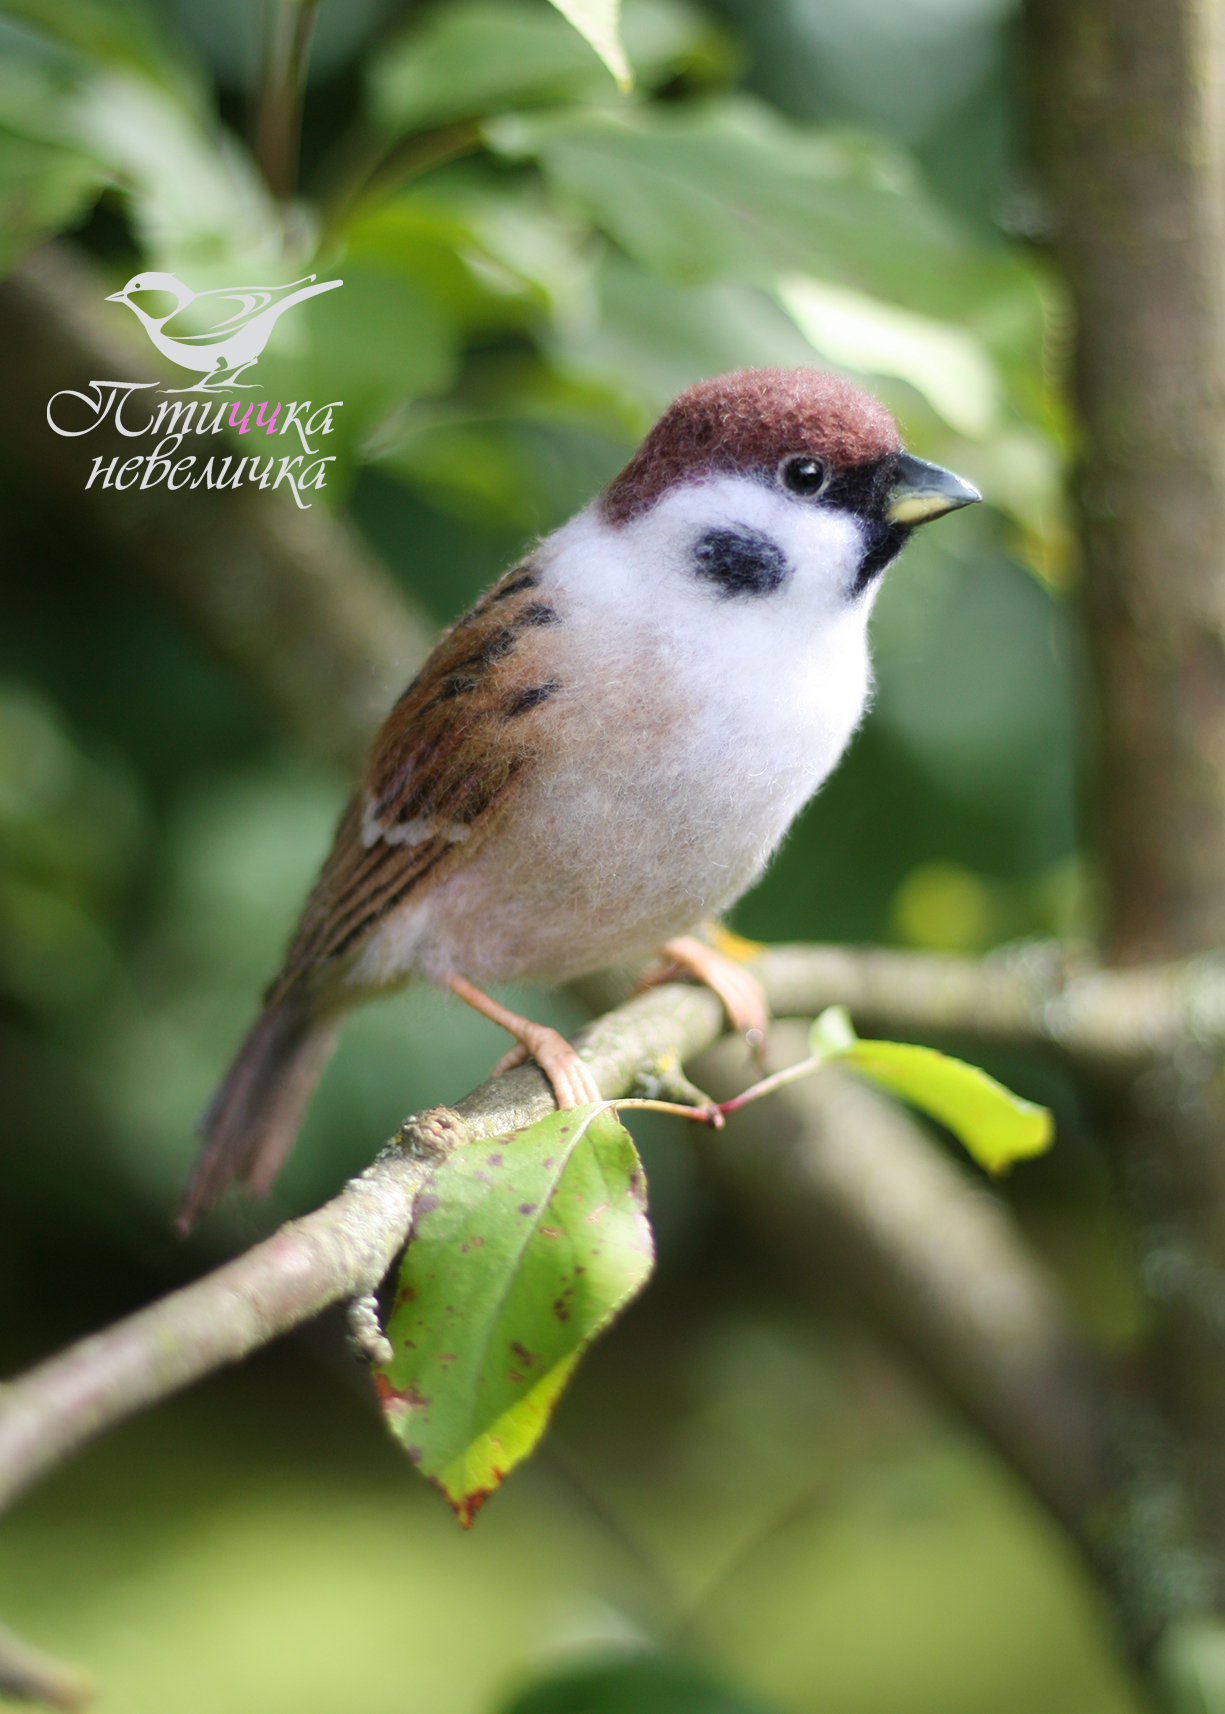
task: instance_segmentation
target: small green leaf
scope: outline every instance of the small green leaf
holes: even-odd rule
[[[556,1113],[520,1133],[459,1151],[440,1168],[419,1207],[387,1330],[396,1356],[375,1375],[389,1425],[420,1469],[441,1487],[465,1526],[511,1468],[533,1449],[582,1351],[645,1282],[654,1262],[641,1165],[628,1133],[605,1106]]]
[[[619,28],[620,0],[551,0],[554,5],[590,44],[611,71],[623,93],[628,93],[633,83],[633,76],[621,40]]]
[[[559,13],[531,0],[453,0],[446,6],[430,8],[372,56],[367,70],[368,114],[375,127],[387,135],[401,135],[460,120],[562,104],[607,103],[615,94],[609,71],[588,40]],[[680,75],[703,82],[733,74],[735,52],[701,12],[685,0],[626,0],[619,31],[639,90],[650,90]]]
[[[928,1047],[855,1038],[845,1008],[831,1007],[816,1020],[810,1033],[810,1046],[816,1059],[842,1062],[939,1121],[957,1136],[974,1159],[990,1173],[1003,1173],[1014,1161],[1038,1155],[1048,1149],[1053,1137],[1053,1120],[1049,1110],[1015,1095],[983,1071]]]
[[[847,1009],[842,1006],[832,1006],[825,1009],[814,1022],[810,1030],[809,1047],[814,1056],[823,1059],[840,1055],[855,1045],[858,1040]]]
[[[780,276],[800,275],[842,286],[931,318],[958,324],[1024,284],[1027,276],[1007,253],[988,252],[970,245],[935,204],[899,182],[900,166],[892,156],[839,135],[801,130],[761,103],[742,97],[696,105],[656,103],[616,108],[509,114],[487,122],[484,133],[492,149],[510,158],[536,157],[548,181],[642,266],[673,282],[690,285],[736,278],[776,291]]]
[[[703,1670],[683,1661],[662,1656],[644,1655],[639,1657],[586,1661],[561,1671],[520,1691],[500,1709],[500,1714],[766,1714],[765,1705],[740,1695]]]

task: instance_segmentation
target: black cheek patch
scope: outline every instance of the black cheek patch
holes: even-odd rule
[[[781,587],[791,573],[787,558],[777,542],[764,533],[746,526],[733,528],[717,528],[706,531],[696,542],[693,552],[695,567],[699,576],[712,584],[719,595],[726,598],[768,595]]]

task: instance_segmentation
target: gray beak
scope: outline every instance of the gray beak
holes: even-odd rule
[[[896,524],[914,526],[938,517],[952,510],[980,501],[982,497],[976,489],[948,470],[904,453],[897,458],[896,472],[887,510],[890,521]]]
[[[126,288],[124,290],[107,296],[105,301],[109,301],[126,302]]]

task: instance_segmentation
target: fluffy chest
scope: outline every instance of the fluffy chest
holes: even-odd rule
[[[486,980],[522,977],[553,980],[644,955],[656,944],[730,905],[759,873],[796,813],[833,767],[860,717],[869,682],[864,605],[826,600],[824,589],[792,591],[791,602],[734,602],[702,589],[691,568],[696,524],[684,515],[642,535],[607,531],[582,516],[545,546],[538,558],[544,594],[561,619],[547,634],[549,676],[559,687],[537,714],[535,757],[498,826],[477,854],[436,890],[420,918],[421,960],[433,975],[454,967]],[[844,553],[850,568],[858,544],[848,540]]]
[[[553,841],[562,838],[562,822],[588,834],[612,818],[632,849],[674,841],[685,828],[701,838],[713,865],[719,866],[735,851],[773,843],[835,764],[860,716],[868,687],[867,654],[861,627],[805,642],[755,625],[735,636],[718,626],[688,628],[661,623],[659,612],[648,610],[614,615],[576,616],[567,626],[562,686],[543,724],[541,753],[516,807],[516,821],[545,828]]]
[[[835,764],[862,713],[870,681],[866,634],[869,600],[849,599],[862,549],[857,525],[845,515],[792,516],[792,510],[752,483],[731,479],[678,491],[635,527],[610,529],[588,511],[558,533],[541,557],[543,577],[566,623],[554,637],[565,695],[552,712],[550,749],[543,772],[558,788],[620,775],[636,802],[618,807],[649,818],[661,805],[736,823],[788,821]],[[758,590],[710,575],[711,545],[746,542],[767,574]]]

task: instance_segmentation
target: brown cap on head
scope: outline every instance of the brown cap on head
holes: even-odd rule
[[[810,453],[839,470],[869,462],[902,447],[897,424],[884,406],[842,377],[807,369],[764,368],[740,371],[697,383],[678,396],[655,424],[632,460],[606,490],[602,503],[604,514],[614,524],[625,523],[649,509],[668,487],[709,474],[734,473],[772,475],[783,457],[791,452]]]

